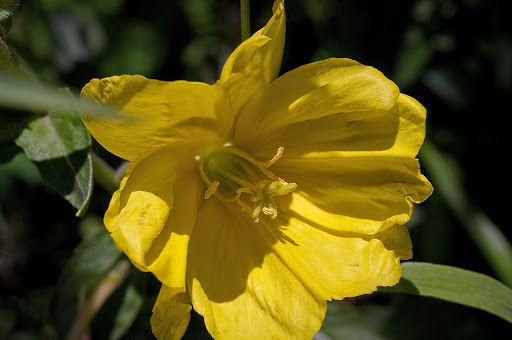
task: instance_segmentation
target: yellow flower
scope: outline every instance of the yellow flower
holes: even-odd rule
[[[266,26],[240,45],[227,60],[219,81],[213,85],[183,81],[167,82],[126,75],[92,80],[82,90],[83,97],[122,108],[126,119],[115,120],[84,115],[83,120],[92,135],[109,151],[131,162],[105,216],[105,224],[117,245],[140,270],[152,272],[163,284],[150,321],[158,339],[180,339],[187,327],[192,306],[203,318],[212,337],[235,339],[309,339],[319,330],[326,312],[326,301],[371,293],[377,286],[396,285],[401,275],[400,260],[412,257],[411,243],[405,223],[409,220],[414,204],[426,199],[432,192],[431,184],[421,174],[416,156],[424,138],[426,112],[422,105],[412,98],[400,93],[398,87],[377,70],[348,59],[330,59],[302,66],[277,78],[284,46],[285,16],[283,0],[274,3],[272,17]]]

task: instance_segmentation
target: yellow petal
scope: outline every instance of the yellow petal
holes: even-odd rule
[[[375,237],[379,239],[383,243],[385,248],[389,250],[393,250],[396,256],[400,258],[400,260],[407,260],[411,259],[413,255],[412,248],[412,244],[409,233],[408,228],[404,225],[398,225],[398,224],[378,233]]]
[[[237,47],[227,60],[223,68],[220,80],[224,85],[231,99],[234,112],[238,112],[253,95],[277,77],[280,69],[284,46],[285,34],[285,17],[284,4],[282,0],[279,0],[274,2],[273,15],[266,25]]]
[[[273,165],[273,172],[285,180],[297,183],[297,190],[289,197],[284,197],[279,201],[275,200],[280,210],[297,215],[321,225],[325,228],[342,231],[372,234],[385,229],[397,223],[402,224],[406,223],[412,214],[413,202],[418,203],[426,199],[432,192],[432,186],[420,173],[418,161],[413,159],[385,157],[335,158],[324,158],[292,159],[284,157]]]
[[[239,118],[235,131],[235,142],[243,146],[251,146],[254,150],[265,145],[281,134],[281,128],[286,125],[313,120],[338,113],[363,112],[387,112],[394,106],[399,95],[399,88],[377,70],[348,59],[329,59],[324,61],[308,64],[291,71],[280,77],[254,96],[248,103]]]
[[[269,233],[263,233],[260,229],[267,226],[254,222],[238,211],[225,208],[212,198],[204,205],[199,214],[190,246],[188,275],[188,285],[194,309],[204,317],[207,328],[214,338],[227,339],[310,339],[320,327],[326,311],[325,301],[318,298],[314,291],[307,290],[288,267],[271,250],[271,244],[280,241]]]
[[[105,224],[117,245],[139,269],[153,272],[160,281],[170,287],[183,291],[185,287],[188,245],[195,221],[197,207],[204,186],[195,172],[195,161],[187,146],[182,143],[174,143],[167,147],[162,148],[144,157],[140,157],[130,164],[126,172],[120,188],[113,196],[105,216]]]
[[[193,135],[206,135],[201,138],[211,138],[210,135],[218,135],[220,139],[225,141],[231,127],[233,116],[228,102],[226,101],[222,86],[182,81],[168,82],[148,79],[138,75],[123,75],[99,79],[93,79],[82,89],[81,96],[94,101],[111,105],[122,110],[123,117],[119,119],[107,119],[101,116],[83,115],[82,119],[93,136],[101,145],[114,154],[125,159],[133,160],[140,155],[167,144],[176,137],[189,138]],[[201,129],[202,134],[192,133],[193,129]]]
[[[152,330],[157,339],[162,340],[177,340],[182,338],[188,326],[190,319],[191,303],[187,293],[175,294],[174,290],[162,284],[157,300],[153,309],[153,313],[150,319]]]
[[[400,256],[411,256],[411,243],[406,227],[397,225],[389,228],[383,236],[379,233],[370,236],[354,233],[339,232],[335,233],[317,228],[309,220],[281,214],[274,223],[273,231],[282,241],[274,244],[273,249],[278,257],[285,263],[310,290],[314,290],[325,299],[341,299],[370,293],[376,290],[378,286],[388,286],[396,284],[401,277]]]
[[[418,102],[401,93],[396,102],[389,112],[375,111],[369,111],[338,113],[318,118],[286,125],[267,133],[259,139],[254,138],[250,143],[248,133],[236,140],[246,138],[245,144],[241,146],[258,159],[266,159],[272,156],[278,147],[283,146],[285,151],[282,159],[292,158],[362,158],[374,157],[387,158],[415,158],[423,142],[425,134],[425,109]]]
[[[387,154],[399,154],[403,156],[415,157],[424,141],[425,135],[425,130],[426,110],[418,101],[411,97],[401,93],[394,107],[389,112],[399,118],[399,126],[396,141],[393,146],[393,151]]]

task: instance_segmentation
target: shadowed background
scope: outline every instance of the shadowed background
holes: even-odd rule
[[[512,238],[508,223],[508,147],[512,147],[506,122],[509,113],[506,105],[512,94],[512,27],[501,1],[465,0],[364,1],[346,0],[287,0],[287,31],[282,73],[312,61],[333,57],[347,57],[377,68],[399,85],[402,91],[419,100],[427,109],[427,137],[430,145],[443,154],[440,160],[424,149],[419,155],[425,175],[434,183],[435,192],[426,202],[416,208],[409,226],[414,247],[414,260],[452,265],[498,277],[493,265],[483,254],[472,221],[463,216],[465,211],[481,212],[504,233],[498,237]],[[31,72],[47,82],[79,89],[92,78],[120,74],[138,74],[164,80],[182,79],[212,83],[217,79],[224,61],[240,41],[239,2],[231,0],[155,0],[150,3],[128,0],[42,0],[22,2],[9,25],[8,42]],[[57,325],[72,318],[63,316],[67,299],[54,296],[65,296],[70,284],[66,279],[72,254],[87,255],[87,247],[76,248],[89,235],[102,228],[101,219],[111,195],[99,186],[95,187],[88,213],[83,219],[76,218],[74,209],[42,180],[36,168],[20,153],[11,160],[0,164],[0,338],[19,339],[55,339]],[[322,335],[330,339],[469,339],[496,338],[504,332],[512,335],[512,327],[503,320],[480,311],[432,299],[379,293],[330,304]],[[131,270],[129,278],[108,300],[92,323],[91,334],[94,339],[152,339],[149,318],[160,284],[150,275]],[[135,313],[115,335],[110,332],[118,325],[115,318],[131,288],[135,287],[139,297]],[[271,13],[272,0],[251,2],[251,24],[253,32],[265,24]],[[209,338],[200,316],[194,314],[185,338],[195,339]],[[114,167],[122,166],[122,162],[93,143],[93,149]],[[451,187],[444,185],[442,179],[448,179],[463,196],[442,194]],[[112,249],[97,248],[94,254],[112,254]]]

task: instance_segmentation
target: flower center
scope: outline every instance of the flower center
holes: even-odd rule
[[[235,147],[230,142],[221,147],[209,152],[202,156],[196,158],[199,162],[199,171],[208,188],[205,193],[205,199],[209,199],[213,195],[222,201],[228,203],[236,203],[241,206],[243,211],[247,212],[255,222],[259,222],[259,216],[261,212],[273,219],[277,218],[277,207],[273,197],[285,195],[294,191],[298,186],[294,183],[288,183],[271,172],[268,168],[282,157],[284,148],[280,147],[275,155],[271,160],[264,162],[258,161],[244,151]]]

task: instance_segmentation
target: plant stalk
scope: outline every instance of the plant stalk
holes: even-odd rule
[[[251,34],[250,25],[250,1],[248,0],[240,0],[240,7],[241,29],[241,38],[242,42],[249,38]]]

